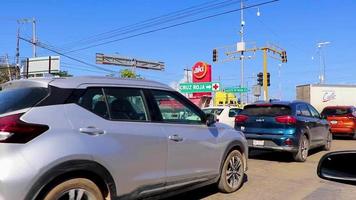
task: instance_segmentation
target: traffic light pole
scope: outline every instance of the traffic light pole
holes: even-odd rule
[[[267,71],[267,49],[263,49],[263,80],[264,96],[264,100],[267,101],[268,99],[268,88]]]

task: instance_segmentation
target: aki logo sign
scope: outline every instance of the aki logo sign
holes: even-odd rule
[[[193,72],[194,77],[198,79],[201,79],[205,77],[208,71],[208,67],[206,63],[202,62],[199,62],[194,65],[192,70]]]

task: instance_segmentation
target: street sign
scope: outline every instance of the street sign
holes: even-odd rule
[[[246,93],[248,92],[248,88],[242,87],[231,87],[233,88],[228,88],[224,89],[224,92],[229,93]]]
[[[220,83],[218,82],[202,82],[200,83],[183,83],[179,84],[179,91],[183,93],[192,93],[207,92],[211,92],[220,91]]]
[[[96,53],[96,64],[116,65],[120,66],[133,67],[145,69],[160,70],[164,70],[165,66],[166,65],[162,62],[156,62],[143,60],[131,58],[122,57],[115,55],[107,55],[100,53]]]

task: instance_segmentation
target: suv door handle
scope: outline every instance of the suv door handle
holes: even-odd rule
[[[95,127],[90,126],[85,128],[81,128],[78,130],[82,133],[84,133],[90,135],[101,135],[105,133],[106,132],[100,129],[95,128]]]
[[[168,139],[176,142],[180,142],[183,141],[183,138],[176,134],[169,136]]]

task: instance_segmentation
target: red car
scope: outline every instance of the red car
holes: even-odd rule
[[[326,116],[328,121],[330,125],[331,131],[334,135],[347,135],[352,136],[355,140],[356,138],[356,108],[353,106],[329,106],[324,108],[321,114],[324,116]]]

